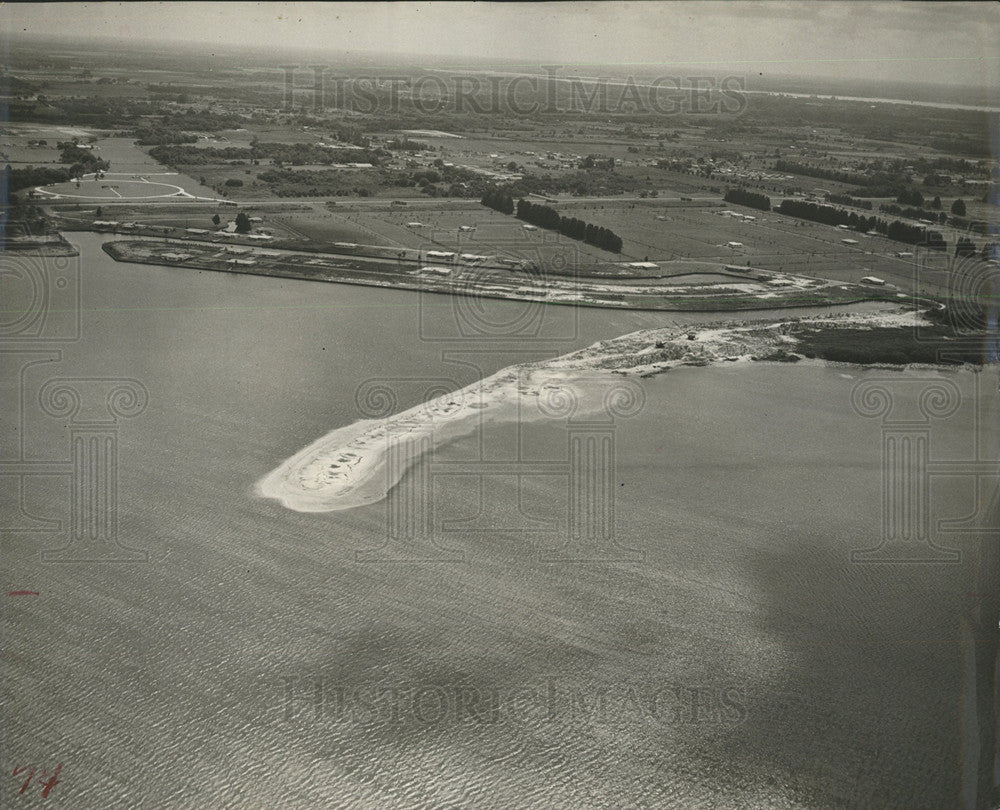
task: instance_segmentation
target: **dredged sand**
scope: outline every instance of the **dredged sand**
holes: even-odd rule
[[[365,419],[330,432],[284,462],[258,482],[256,489],[260,496],[277,499],[287,508],[304,512],[325,512],[356,507],[382,500],[418,457],[408,450],[392,453],[393,448],[417,446],[416,440],[426,437],[434,447],[459,436],[469,434],[485,421],[552,416],[567,412],[566,403],[577,405],[585,400],[580,386],[574,382],[574,374],[545,364],[526,364],[508,368],[455,392],[446,394],[384,419]],[[536,406],[526,412],[521,406],[527,401]]]
[[[766,324],[731,323],[701,327],[644,330],[603,342],[554,359],[512,366],[462,389],[438,397],[387,418],[361,420],[328,433],[279,465],[256,484],[257,495],[278,500],[287,508],[303,512],[324,512],[353,508],[382,500],[419,457],[422,438],[424,447],[437,447],[462,435],[468,435],[485,422],[512,419],[566,418],[605,408],[616,396],[626,409],[636,390],[616,389],[622,375],[649,376],[679,365],[705,365],[723,360],[745,362],[779,347],[794,349],[795,339],[785,329],[789,322]],[[841,327],[912,326],[920,321],[920,314],[900,308],[890,313],[849,314],[797,320],[797,323]]]

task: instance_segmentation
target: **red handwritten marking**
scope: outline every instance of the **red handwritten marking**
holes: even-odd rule
[[[62,768],[62,762],[55,769],[53,775],[46,782],[41,782],[42,792],[42,797],[47,798],[52,789],[62,781],[57,778]],[[35,775],[36,771],[36,767],[32,766],[23,766],[14,769],[12,775],[17,776],[31,768],[27,778],[22,785],[19,794],[24,794]],[[47,770],[43,770],[40,779],[44,779],[48,774]]]
[[[40,595],[40,593],[35,591],[20,590],[22,591],[13,591],[9,592],[8,596]]]

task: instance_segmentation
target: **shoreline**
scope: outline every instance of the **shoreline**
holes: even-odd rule
[[[55,234],[38,237],[7,236],[0,241],[0,254],[8,253],[18,255],[27,255],[43,257],[72,257],[80,255],[76,246],[69,242],[61,231]]]
[[[843,314],[758,324],[731,321],[710,323],[683,329],[669,327],[636,331],[551,359],[513,365],[468,386],[384,418],[360,420],[327,433],[287,459],[256,483],[257,496],[274,499],[293,511],[322,512],[353,508],[382,500],[421,456],[486,422],[510,419],[560,419],[602,409],[610,410],[613,397],[626,404],[638,394],[621,385],[622,377],[647,378],[680,366],[705,366],[727,362],[785,362],[802,360],[803,334],[818,332],[894,330],[901,333],[933,325],[918,311],[901,307],[891,312]],[[594,396],[593,382],[602,386]]]
[[[264,249],[185,240],[146,239],[102,242],[102,250],[119,262],[378,287],[461,296],[647,311],[693,311],[716,312],[831,306],[869,302],[898,303],[901,293],[882,292],[859,284],[822,280],[750,268],[742,275],[718,273],[728,280],[709,284],[670,282],[691,273],[664,278],[661,284],[654,285],[540,276],[524,273],[511,275],[509,268],[454,263],[446,267],[410,263],[404,266],[384,257],[313,252],[304,256],[282,249]]]

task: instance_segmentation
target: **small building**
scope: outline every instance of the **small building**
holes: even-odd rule
[[[537,230],[537,227],[529,224],[525,224],[522,226],[524,230],[534,231]]]
[[[627,265],[629,268],[641,270],[658,270],[660,269],[658,264],[651,262],[632,262]]]
[[[743,242],[733,241],[727,242],[727,247],[734,249],[743,248],[744,246]]]
[[[884,286],[886,282],[882,279],[874,276],[867,276],[860,279],[861,283],[869,285],[878,286]]]
[[[444,275],[450,275],[452,271],[449,267],[431,266],[425,266],[421,268],[422,272],[434,273]]]
[[[454,252],[436,251],[427,251],[425,255],[429,258],[445,260],[453,260],[456,254]]]
[[[849,238],[841,239],[842,244],[849,245],[855,245],[859,244],[859,240]]]
[[[198,235],[203,235],[209,233],[208,229],[190,228],[186,228],[186,233]]]

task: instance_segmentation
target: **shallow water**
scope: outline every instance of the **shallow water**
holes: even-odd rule
[[[105,408],[101,379],[134,378],[149,392],[144,413],[118,419],[117,540],[149,554],[149,562],[43,562],[38,552],[67,544],[71,495],[63,467],[28,481],[20,503],[30,515],[65,521],[59,531],[18,514],[19,494],[5,475],[3,557],[2,806],[17,806],[21,764],[63,768],[47,803],[68,807],[704,807],[957,806],[962,788],[967,693],[961,623],[976,592],[972,534],[956,532],[941,541],[966,553],[957,565],[852,564],[851,549],[878,546],[881,526],[881,422],[852,410],[850,395],[861,378],[885,378],[900,407],[909,409],[938,372],[867,372],[819,365],[686,367],[639,383],[643,397],[615,418],[505,420],[450,442],[411,471],[387,501],[341,512],[303,515],[254,496],[253,483],[280,461],[338,425],[405,408],[518,362],[554,355],[638,328],[703,320],[699,314],[623,312],[463,300],[396,291],[116,264],[98,250],[99,236],[73,235],[81,245],[82,339],[63,343],[5,339],[4,348],[60,353],[33,366],[20,354],[3,368],[3,402],[24,405],[2,411],[3,459],[66,461],[72,417],[43,412],[37,398],[47,379],[69,376],[88,399],[77,422]],[[996,381],[986,373],[950,372],[961,399],[955,414],[930,422],[934,458],[964,459],[973,453],[974,417],[995,418]],[[956,517],[974,511],[969,477],[938,478],[931,489],[933,517]],[[985,458],[997,458],[984,428],[979,446]]]

